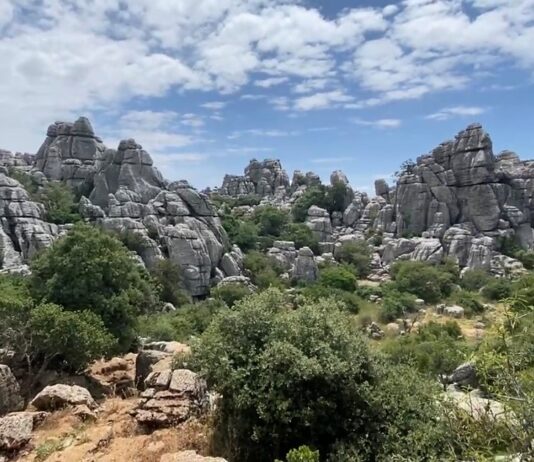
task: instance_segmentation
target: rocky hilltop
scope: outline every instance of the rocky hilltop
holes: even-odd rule
[[[353,190],[345,174],[339,170],[332,173],[329,184],[345,186],[345,191],[340,210],[331,212],[314,205],[308,209],[306,223],[320,243],[320,255],[310,256],[305,250],[299,261],[291,243],[278,242],[268,252],[292,272],[314,274],[313,261],[332,257],[344,242],[366,240],[374,247],[372,278],[379,280],[387,276],[388,267],[395,259],[412,259],[438,263],[448,256],[464,268],[485,268],[498,275],[521,270],[521,263],[501,253],[503,242],[513,241],[526,250],[533,247],[534,193],[534,161],[520,161],[517,154],[507,151],[494,155],[490,137],[479,124],[472,124],[452,140],[445,142],[412,164],[406,163],[395,186],[389,186],[385,180],[375,181],[375,197]],[[57,122],[48,127],[46,138],[35,155],[0,152],[0,269],[19,272],[39,250],[48,246],[70,226],[47,223],[45,209],[15,178],[14,172],[25,172],[39,188],[49,182],[60,181],[72,187],[80,197],[80,213],[85,220],[99,224],[106,229],[136,234],[138,243],[136,251],[148,268],[161,259],[168,258],[180,266],[185,288],[196,298],[208,294],[210,288],[225,279],[242,276],[242,255],[239,249],[230,245],[216,209],[208,195],[197,191],[185,181],[167,182],[154,165],[150,155],[134,139],[122,140],[116,150],[107,148],[95,133],[88,119],[82,117],[73,123]],[[320,177],[312,172],[295,171],[291,179],[278,160],[254,160],[245,169],[243,176],[226,175],[220,188],[210,192],[218,196],[234,198],[256,196],[262,205],[269,204],[290,209],[309,188],[321,186]]]
[[[35,156],[14,154],[2,150],[0,157],[0,268],[7,270],[20,270],[38,250],[51,244],[68,226],[59,226],[45,222],[45,206],[32,200],[22,184],[12,177],[14,172],[23,171],[40,187],[51,181],[61,181],[71,186],[80,194],[80,213],[85,220],[97,223],[106,229],[134,233],[139,241],[138,252],[147,268],[162,258],[169,258],[181,267],[185,288],[194,296],[205,296],[211,286],[228,275],[221,268],[223,257],[227,267],[239,268],[239,262],[234,261],[234,253],[230,254],[227,238],[217,214],[208,198],[183,181],[171,183],[165,180],[155,166],[149,154],[133,139],[121,141],[117,149],[108,149],[96,135],[88,119],[82,117],[74,123],[57,122],[48,127],[46,139]]]
[[[519,262],[500,253],[504,242],[513,241],[525,250],[533,247],[533,231],[534,161],[520,161],[517,154],[507,151],[494,155],[490,137],[479,124],[472,124],[450,141],[445,142],[413,163],[406,163],[398,176],[396,185],[390,187],[384,179],[375,181],[375,197],[370,197],[365,193],[353,190],[342,171],[332,172],[330,184],[345,184],[347,192],[343,212],[333,212],[314,206],[309,209],[306,223],[320,241],[323,253],[332,255],[343,242],[366,239],[375,244],[374,265],[376,278],[386,273],[390,263],[399,258],[441,263],[447,256],[464,268],[484,268],[500,274],[522,269]],[[278,160],[252,161],[242,176],[226,176],[221,187],[215,193],[235,197],[257,194],[265,205],[269,203],[290,208],[308,188],[320,185],[320,178],[313,173],[295,172],[291,184],[287,181],[288,176]]]

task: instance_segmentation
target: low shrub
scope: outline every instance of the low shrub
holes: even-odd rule
[[[470,291],[478,291],[483,287],[490,282],[491,278],[487,271],[480,269],[473,269],[464,272],[462,277],[460,281],[460,286],[464,289]]]
[[[484,305],[481,303],[479,295],[462,289],[454,292],[451,298],[453,302],[464,308],[466,316],[471,316],[476,314],[480,314],[484,312]]]
[[[389,290],[383,298],[382,306],[379,313],[379,317],[382,322],[392,322],[399,318],[404,318],[409,313],[415,311],[416,305],[416,297],[410,293],[395,291],[397,290]]]
[[[512,282],[505,278],[493,278],[482,288],[481,292],[483,296],[489,300],[494,301],[499,301],[507,298],[512,295]]]
[[[325,287],[333,288],[351,292],[355,291],[357,287],[357,278],[352,269],[352,268],[347,265],[330,265],[320,269],[320,270],[318,283]]]
[[[236,302],[251,294],[252,292],[248,287],[242,284],[238,283],[234,283],[232,284],[225,284],[215,288],[212,292],[212,295],[214,298],[222,300],[228,307],[233,307]]]
[[[358,276],[360,277],[364,277],[368,275],[370,271],[371,257],[371,252],[368,244],[364,241],[350,241],[342,244],[339,249],[336,249],[336,257],[339,261],[350,265],[355,268]]]

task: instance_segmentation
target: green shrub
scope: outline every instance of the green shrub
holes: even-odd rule
[[[150,273],[159,286],[160,292],[160,297],[163,302],[172,303],[175,307],[179,307],[183,305],[191,302],[191,298],[183,288],[182,284],[181,271],[180,266],[168,259],[162,259],[156,263],[150,271]]]
[[[326,208],[330,213],[335,212],[344,212],[347,205],[348,187],[344,183],[340,182],[336,182],[336,183],[326,188]]]
[[[512,282],[505,278],[493,278],[483,287],[481,292],[484,297],[490,300],[495,301],[499,301],[507,298],[512,295]]]
[[[249,288],[239,283],[235,283],[231,284],[225,284],[218,287],[213,290],[212,294],[214,298],[222,300],[228,307],[233,307],[236,302],[251,294],[252,292]]]
[[[314,237],[313,233],[309,227],[302,223],[288,223],[284,228],[280,237],[283,241],[291,241],[295,243],[296,250],[305,247],[309,247],[315,254],[319,254],[319,244],[318,240]]]
[[[453,294],[452,299],[455,303],[464,308],[466,316],[470,316],[484,312],[484,305],[480,301],[478,295],[468,291],[464,290],[458,290]]]
[[[292,214],[295,222],[304,222],[306,219],[308,210],[312,205],[327,209],[328,207],[326,196],[326,187],[322,186],[315,186],[308,188],[298,200],[294,203],[292,210]]]
[[[528,270],[533,270],[534,268],[534,251],[530,250],[521,250],[515,254],[515,258],[516,258],[523,263],[524,267]]]
[[[44,204],[46,211],[46,215],[47,221],[58,224],[72,223],[82,220],[78,212],[78,205],[75,200],[75,197],[71,189],[66,184],[59,182],[47,182],[38,195],[38,200]]]
[[[286,462],[319,462],[320,460],[319,455],[319,451],[314,451],[307,446],[302,446],[297,449],[293,449],[289,451],[286,457]]]
[[[141,316],[139,320],[139,335],[154,340],[188,342],[191,338],[202,334],[207,328],[216,314],[221,311],[227,309],[226,305],[220,300],[212,300],[214,299],[186,305],[171,313],[164,313]]]
[[[483,287],[490,282],[491,278],[487,271],[480,269],[474,269],[465,271],[460,281],[460,286],[464,289],[470,291],[478,291]]]
[[[283,269],[267,256],[257,251],[252,251],[245,256],[244,265],[250,276],[253,283],[261,289],[267,288],[272,286],[277,287],[283,287],[288,285],[278,277],[283,273]]]
[[[134,230],[128,229],[123,229],[119,231],[111,231],[112,236],[116,237],[127,249],[140,255],[146,247],[145,239],[143,234]]]
[[[434,303],[438,302],[451,294],[454,283],[454,275],[442,268],[431,265],[423,262],[413,261],[401,261],[392,265],[392,276],[400,292],[408,292],[413,294],[429,303]]]
[[[356,270],[359,277],[364,277],[368,275],[370,271],[371,257],[371,251],[366,241],[351,241],[343,243],[339,249],[336,249],[336,258],[341,262],[352,265]]]
[[[403,364],[415,366],[420,373],[436,377],[440,374],[449,374],[460,364],[464,361],[468,350],[466,343],[458,339],[461,335],[461,330],[457,323],[449,322],[445,325],[430,323],[422,327],[419,332],[389,340],[384,343],[383,350],[392,364]]]
[[[279,237],[281,234],[284,227],[289,221],[288,213],[274,206],[263,206],[258,208],[254,211],[253,218],[254,221],[257,225],[259,230],[259,234],[263,236],[268,236]]]
[[[39,189],[39,185],[35,179],[29,174],[15,167],[9,167],[8,174],[10,177],[18,181],[27,192],[32,200],[37,200],[38,198],[37,194]]]
[[[363,301],[355,292],[342,290],[337,288],[330,287],[319,284],[311,284],[300,288],[299,292],[302,297],[312,300],[317,301],[320,299],[324,299],[333,298],[344,305],[345,309],[352,314],[357,314],[359,311]]]
[[[381,322],[392,322],[399,318],[404,318],[409,313],[414,311],[416,307],[416,297],[413,295],[405,292],[401,292],[394,290],[389,290],[383,298],[382,306],[379,315]]]
[[[332,265],[320,269],[319,278],[318,283],[325,287],[338,289],[351,292],[355,291],[357,287],[357,278],[351,268],[347,265]]]
[[[235,218],[233,215],[227,214],[222,217],[222,224],[227,233],[231,243],[240,247],[240,249],[246,252],[256,248],[258,237],[258,231],[257,227],[253,222],[246,220],[242,220]]]
[[[90,309],[102,319],[106,327],[119,341],[120,351],[127,351],[137,337],[136,322],[138,314],[156,309],[159,302],[156,290],[147,273],[140,267],[120,241],[95,227],[78,223],[66,236],[58,240],[35,259],[32,264],[31,286],[32,294],[36,299],[58,304],[69,310],[76,311]]]

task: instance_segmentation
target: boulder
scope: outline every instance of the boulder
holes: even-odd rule
[[[464,316],[465,311],[463,307],[457,305],[453,305],[451,306],[447,306],[443,309],[443,313],[447,316],[455,318],[463,318]]]
[[[143,389],[145,380],[150,374],[152,371],[152,366],[168,357],[170,353],[162,351],[153,350],[149,349],[144,349],[139,352],[136,359],[135,368],[135,383],[138,389]]]
[[[226,459],[221,458],[217,457],[210,457],[198,455],[196,451],[190,450],[186,451],[182,451],[177,453],[171,454],[166,454],[161,457],[160,462],[227,462]]]
[[[40,411],[51,411],[68,406],[86,405],[90,409],[96,409],[98,406],[88,390],[82,387],[75,385],[71,386],[62,384],[58,384],[45,387],[31,402],[31,405]]]
[[[19,385],[16,379],[7,365],[0,364],[0,416],[15,411],[21,411],[24,407],[24,400],[21,395]]]
[[[457,367],[450,375],[446,377],[446,383],[455,385],[461,387],[465,387],[476,388],[478,382],[477,377],[476,369],[474,363],[468,362]]]
[[[311,230],[314,236],[318,241],[323,242],[328,242],[332,241],[332,225],[329,214],[326,210],[316,206],[311,206],[307,214],[306,224]]]
[[[4,451],[10,453],[20,450],[30,442],[33,430],[46,418],[47,413],[43,412],[15,412],[0,418],[0,451]]]
[[[314,258],[313,251],[307,247],[303,247],[298,251],[298,255],[295,261],[294,267],[292,272],[292,276],[293,280],[301,282],[314,282],[319,277],[319,272],[317,264]]]

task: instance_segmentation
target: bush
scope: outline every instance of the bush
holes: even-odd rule
[[[363,301],[356,293],[317,284],[311,284],[300,289],[299,293],[306,299],[317,301],[320,299],[326,299],[333,298],[344,305],[345,309],[352,314],[357,314],[359,311]]]
[[[491,276],[489,275],[487,271],[480,269],[473,269],[471,270],[465,271],[460,281],[460,286],[464,289],[471,291],[478,291],[483,287],[491,280]]]
[[[357,278],[351,268],[346,265],[331,265],[333,266],[328,266],[321,269],[319,275],[319,284],[325,287],[339,289],[345,291],[354,292],[357,287]]]
[[[144,312],[154,310],[158,303],[157,293],[148,275],[131,256],[127,249],[115,238],[97,228],[83,224],[77,224],[66,236],[57,241],[40,255],[32,264],[31,289],[35,299],[58,304],[68,310],[77,311],[89,309],[99,316],[108,330],[119,340],[120,351],[127,351],[137,337],[136,328],[136,320],[138,315]]]
[[[267,288],[272,286],[277,287],[283,287],[288,285],[278,277],[283,273],[283,269],[267,256],[257,251],[251,251],[245,257],[244,262],[244,266],[250,276],[253,283],[261,289]]]
[[[294,449],[289,452],[286,457],[286,462],[320,462],[319,451],[314,451],[307,446],[302,446],[297,449]]]
[[[225,284],[218,287],[213,290],[212,294],[214,298],[222,300],[228,307],[233,307],[236,302],[251,294],[252,292],[249,288],[239,283],[235,283],[231,284]]]
[[[219,300],[207,300],[198,303],[185,305],[174,312],[140,316],[139,322],[139,332],[142,337],[147,337],[153,340],[171,341],[188,342],[191,338],[202,334],[207,328],[216,314],[221,311],[226,309],[226,305]]]
[[[336,258],[340,261],[352,265],[356,270],[359,277],[364,277],[368,275],[370,271],[371,259],[371,252],[368,244],[364,241],[351,241],[343,243],[339,249],[336,249]]]
[[[484,308],[483,304],[479,301],[479,297],[474,293],[463,290],[459,290],[454,293],[452,297],[453,301],[460,306],[463,307],[467,316],[471,316],[475,314],[479,314],[484,312]]]
[[[234,309],[222,312],[193,347],[193,362],[206,378],[210,387],[222,395],[216,418],[216,441],[220,444],[215,449],[230,460],[268,462],[281,457],[293,448],[305,445],[315,448],[330,461],[447,460],[451,431],[439,417],[436,386],[409,367],[387,364],[371,355],[356,325],[340,309],[341,305],[330,299],[304,303],[295,310],[288,309],[286,297],[278,290],[269,290],[237,303]],[[311,452],[300,448],[292,456],[309,456]]]
[[[454,282],[454,275],[440,267],[433,266],[426,263],[415,261],[401,261],[392,265],[392,276],[399,291],[411,293],[424,300],[428,303],[434,303],[438,302],[451,294]]]
[[[523,263],[524,267],[528,270],[533,270],[534,268],[534,251],[530,250],[521,250],[515,254],[515,258],[516,258]]]
[[[484,297],[490,300],[495,301],[499,301],[507,298],[511,296],[512,292],[512,284],[510,280],[503,278],[493,278],[483,287],[481,292]]]
[[[257,208],[254,212],[253,219],[258,227],[260,235],[278,237],[281,235],[283,228],[288,222],[288,213],[274,206],[263,206]]]
[[[291,241],[295,243],[296,250],[305,247],[309,247],[315,254],[319,254],[319,244],[318,240],[314,237],[313,233],[309,227],[302,223],[288,223],[284,228],[280,237],[283,241]]]
[[[341,182],[337,182],[334,184],[326,188],[326,208],[330,213],[335,212],[344,212],[347,205],[348,189],[347,185]]]
[[[229,236],[232,243],[236,245],[245,252],[255,249],[257,244],[258,238],[258,231],[256,226],[252,223],[248,221],[243,221],[239,220],[235,230],[233,234]]]
[[[418,333],[392,339],[384,343],[383,350],[392,364],[403,364],[415,366],[420,373],[436,377],[440,374],[449,374],[460,364],[464,361],[468,350],[466,343],[457,339],[461,336],[461,329],[455,321],[449,321],[445,325],[430,323],[422,327]]]
[[[308,188],[298,200],[294,203],[292,210],[292,214],[295,222],[304,222],[307,217],[307,213],[309,208],[314,205],[326,209],[328,208],[326,197],[326,188],[322,185]]]
[[[18,181],[27,192],[32,200],[38,200],[37,194],[39,189],[39,185],[35,179],[29,174],[15,167],[9,167],[8,174],[10,177]]]
[[[78,207],[73,192],[66,184],[59,182],[48,182],[38,195],[38,200],[44,204],[46,211],[46,215],[47,221],[58,224],[73,223],[82,220],[78,212]]]
[[[182,289],[181,268],[177,264],[168,259],[162,259],[156,263],[150,272],[158,285],[160,290],[160,297],[163,302],[172,303],[175,307],[179,307],[188,303],[191,303],[191,298],[186,291]]]
[[[414,311],[416,307],[416,297],[411,294],[394,290],[389,290],[384,297],[382,305],[379,315],[381,322],[392,322],[399,318],[404,318],[409,313]]]

